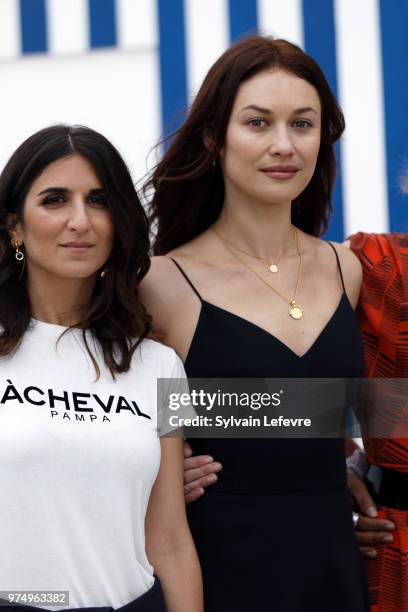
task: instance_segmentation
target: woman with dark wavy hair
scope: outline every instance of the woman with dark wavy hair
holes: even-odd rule
[[[145,187],[147,196],[152,192],[151,217],[157,228],[152,267],[141,285],[142,299],[152,313],[156,331],[183,358],[188,376],[196,378],[329,378],[361,376],[364,354],[354,309],[361,286],[361,265],[349,249],[320,240],[331,211],[331,197],[336,168],[333,144],[345,129],[343,115],[318,64],[298,47],[286,41],[257,36],[240,41],[227,50],[210,69],[186,119]],[[252,610],[335,612],[361,612],[369,609],[364,570],[357,545],[346,484],[344,439],[206,439],[191,439],[194,454],[205,456],[210,466],[214,456],[223,467],[220,479],[188,507],[188,517],[203,570],[206,612],[245,612]]]
[[[26,140],[14,153],[0,176],[0,209],[3,222],[0,233],[0,537],[3,552],[0,562],[1,589],[9,589],[8,606],[36,604],[35,609],[79,608],[185,612],[202,611],[201,580],[198,560],[184,514],[181,439],[159,439],[156,405],[156,379],[162,377],[183,377],[183,368],[174,351],[147,338],[152,320],[139,300],[137,286],[149,268],[148,222],[123,159],[107,138],[88,128],[59,125],[41,130]]]

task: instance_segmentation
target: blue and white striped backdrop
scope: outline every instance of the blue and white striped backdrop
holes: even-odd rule
[[[174,128],[184,115],[185,109],[211,63],[233,41],[244,34],[257,31],[284,37],[299,44],[321,64],[346,115],[347,130],[339,149],[340,174],[335,193],[334,214],[327,237],[340,240],[345,235],[359,229],[371,231],[408,231],[408,197],[401,192],[400,183],[408,162],[408,0],[0,0],[0,62],[13,60],[22,55],[37,53],[56,55],[79,54],[101,48],[114,47],[121,51],[145,48],[157,50],[159,54],[161,105],[163,131]]]

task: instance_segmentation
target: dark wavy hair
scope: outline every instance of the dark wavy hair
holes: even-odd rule
[[[151,318],[146,312],[138,297],[138,284],[148,271],[150,265],[148,220],[134,187],[130,174],[120,154],[106,138],[94,130],[81,126],[56,125],[40,130],[22,143],[9,160],[0,176],[0,325],[2,329],[0,336],[0,355],[7,355],[17,348],[30,323],[31,308],[27,287],[27,273],[21,270],[21,262],[16,261],[8,232],[22,219],[25,198],[34,180],[54,161],[75,154],[81,155],[91,163],[102,185],[114,228],[114,236],[112,250],[105,265],[103,279],[98,275],[90,302],[81,312],[81,320],[77,325],[83,329],[83,338],[98,378],[100,374],[97,362],[87,342],[86,330],[90,330],[101,346],[106,364],[113,376],[129,369],[132,356],[139,343],[151,331]]]
[[[171,144],[144,187],[144,195],[150,202],[149,209],[151,221],[157,229],[154,250],[155,254],[163,254],[199,235],[215,222],[222,208],[224,196],[224,182],[217,156],[224,145],[228,124],[234,101],[241,84],[262,71],[275,68],[283,70],[307,81],[317,90],[322,108],[321,143],[314,175],[305,189],[292,203],[292,223],[303,231],[316,236],[321,235],[326,229],[332,209],[331,198],[336,172],[336,161],[333,143],[341,136],[345,127],[344,117],[322,71],[314,59],[295,45],[285,40],[259,36],[253,36],[242,40],[229,48],[210,69],[196,97],[185,122],[171,138]],[[209,149],[205,141],[213,143]]]

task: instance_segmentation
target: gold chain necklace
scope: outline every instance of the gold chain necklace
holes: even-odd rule
[[[238,261],[248,269],[263,283],[289,304],[288,315],[297,321],[303,317],[303,309],[300,305],[296,303],[296,297],[300,278],[302,262],[302,258],[299,245],[298,231],[294,228],[299,262],[296,283],[294,294],[292,300],[289,299],[272,286],[265,280],[250,266],[237,255],[226,240],[225,241],[215,228],[211,228],[212,230],[223,243],[224,245]]]
[[[214,228],[212,229],[222,241],[227,245],[231,247],[236,251],[238,251],[244,254],[265,262],[268,266],[270,272],[275,274],[279,272],[278,263],[284,255],[283,253],[281,256],[270,261],[265,258],[239,248],[232,244],[222,235]],[[295,239],[296,235],[295,228],[294,230],[292,240],[289,246],[290,247]]]

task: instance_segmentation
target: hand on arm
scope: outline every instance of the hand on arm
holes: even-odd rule
[[[184,442],[184,489],[185,503],[187,504],[196,500],[204,494],[204,489],[208,486],[215,483],[218,479],[217,473],[222,469],[221,464],[214,461],[212,457],[204,455],[193,456],[191,446],[186,442]]]
[[[360,549],[363,555],[371,558],[376,557],[377,553],[374,546],[386,542],[388,543],[393,541],[393,537],[391,532],[395,527],[393,523],[387,520],[376,518],[377,512],[373,501],[363,481],[359,479],[356,475],[350,472],[347,483],[350,494],[359,512],[359,516],[356,528],[356,534]]]
[[[203,612],[203,600],[201,572],[196,552],[187,521],[183,496],[183,457],[182,440],[178,438],[161,438],[161,461],[159,473],[152,490],[146,517],[146,544],[147,556],[162,584],[166,605],[167,612]]]
[[[393,541],[393,537],[390,532],[395,528],[394,524],[390,521],[377,518],[377,510],[365,484],[354,472],[349,470],[347,480],[347,484],[355,509],[359,515],[356,525],[356,535],[360,550],[363,555],[369,558],[374,558],[377,554],[374,546],[379,544],[388,543]]]

